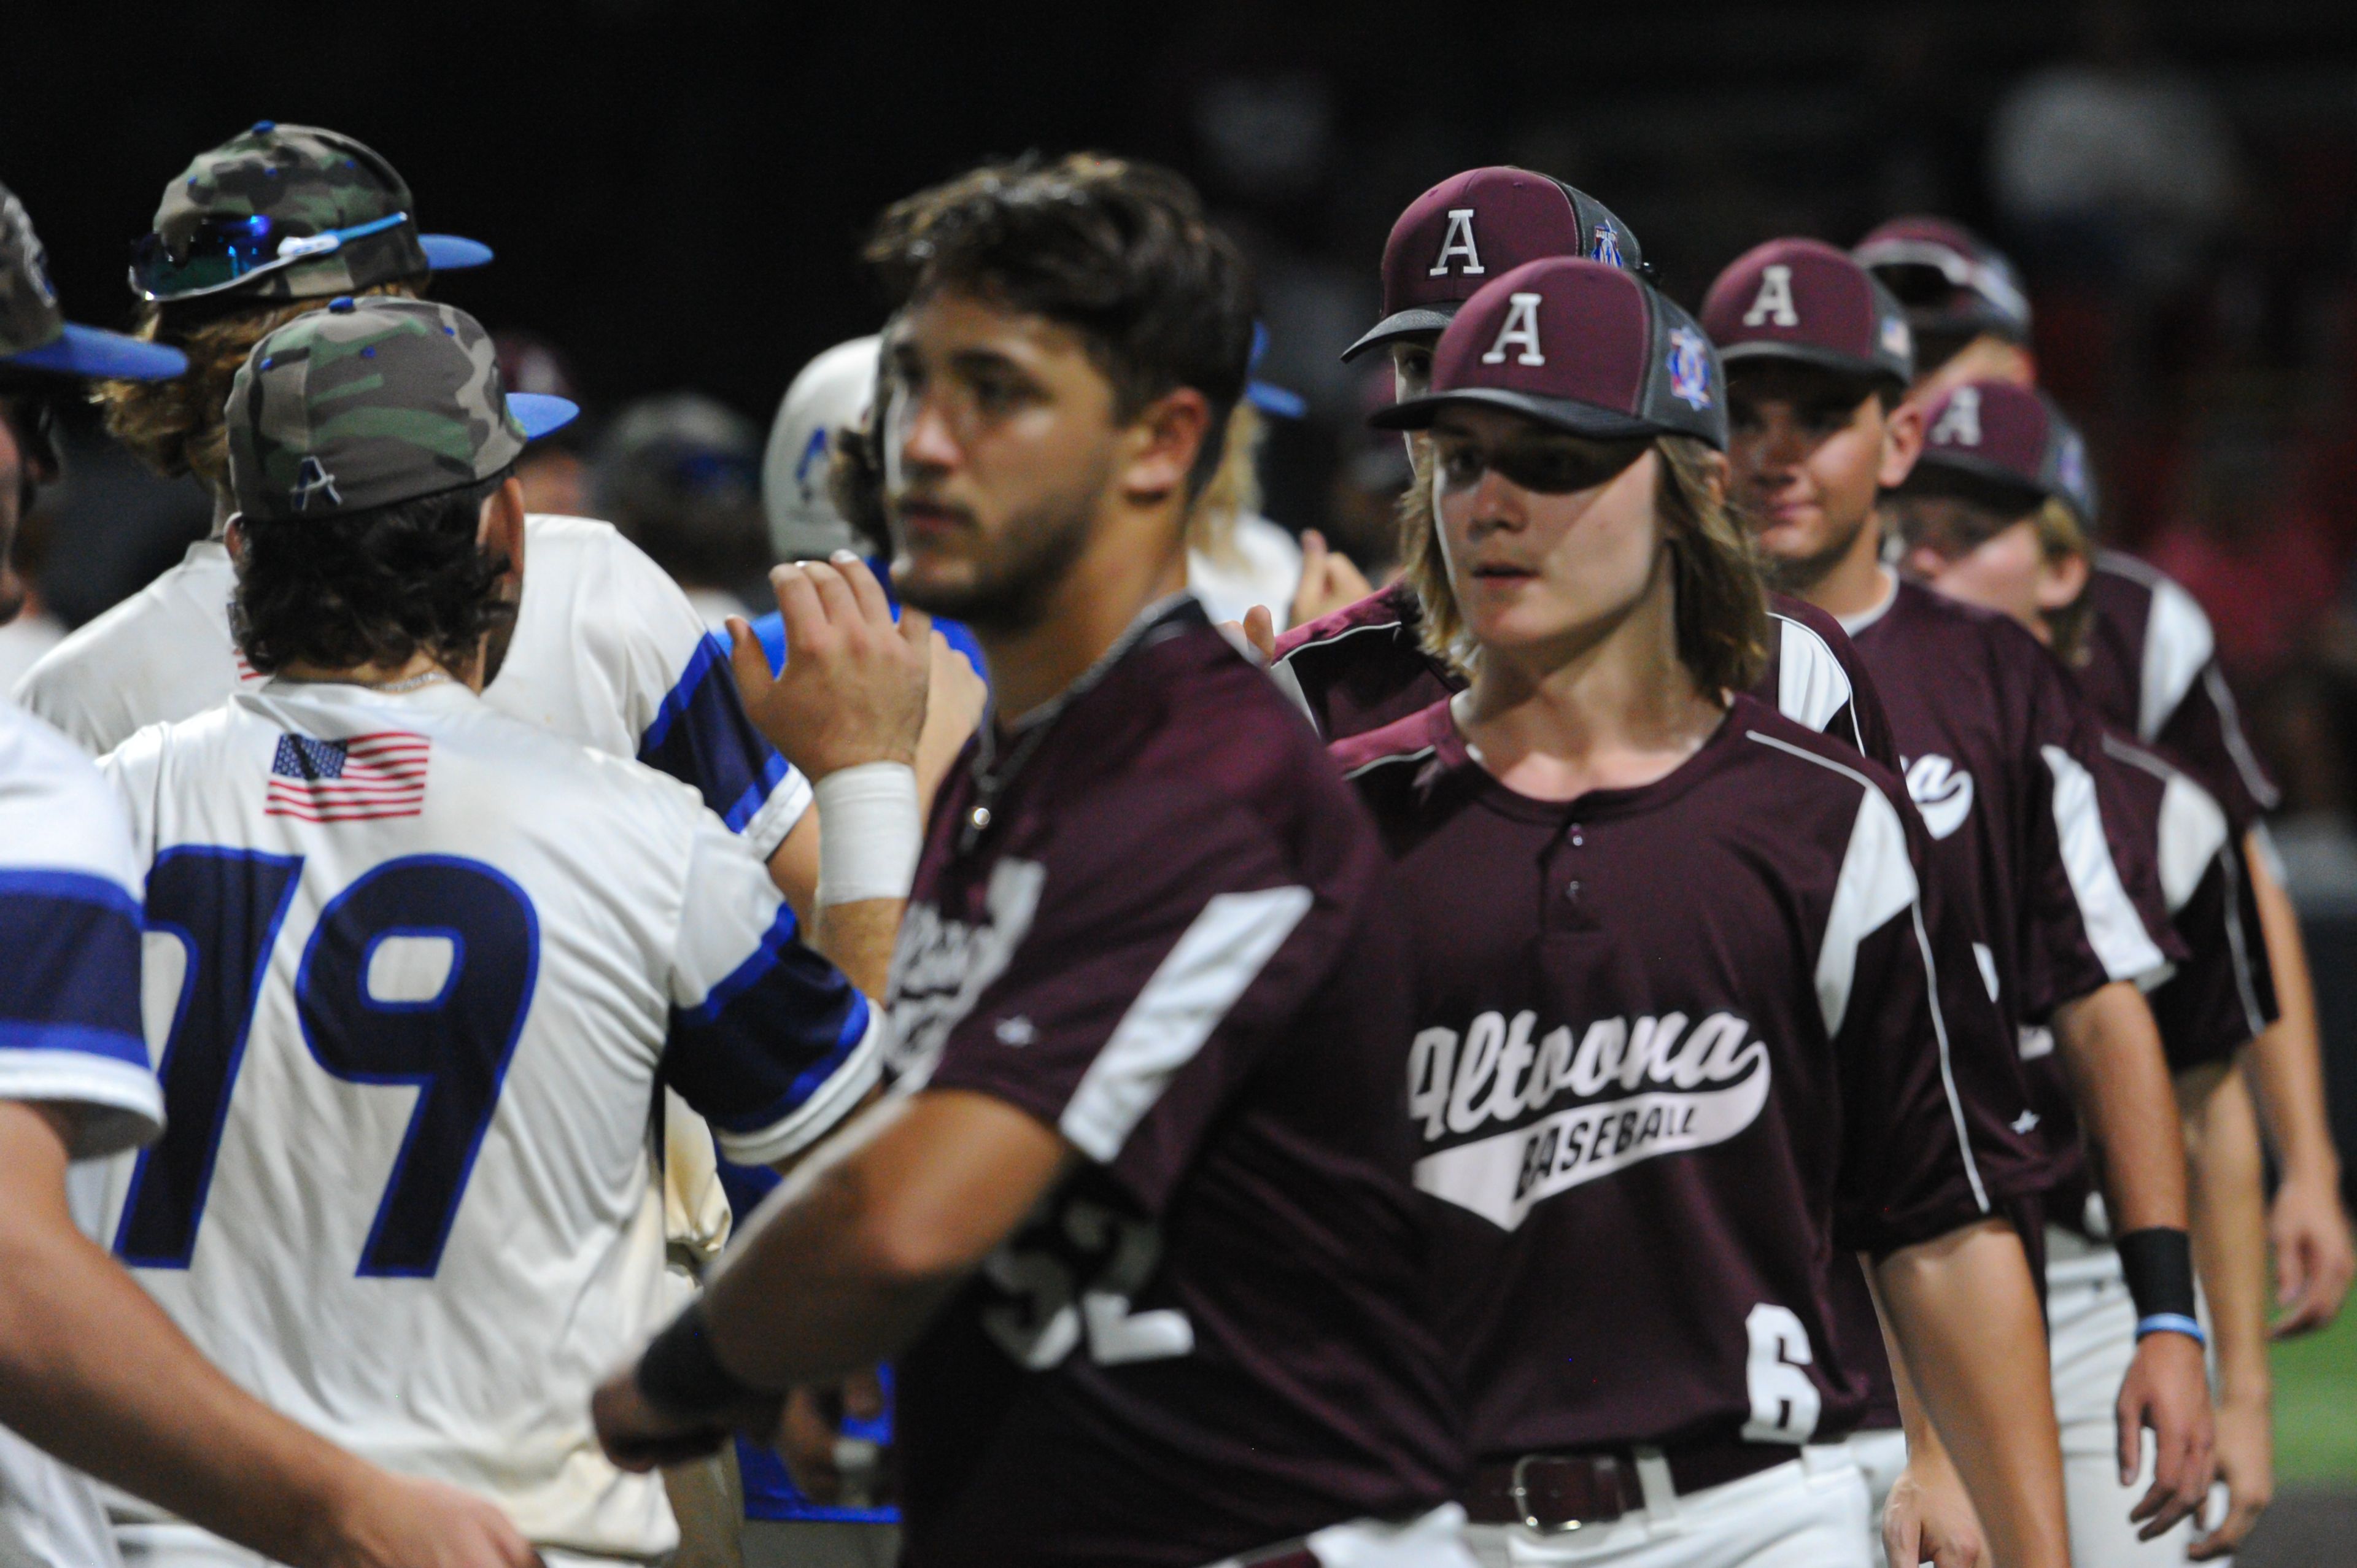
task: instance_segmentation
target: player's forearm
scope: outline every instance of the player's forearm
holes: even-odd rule
[[[2059,1568],[2069,1562],[2059,1443],[2038,1299],[2018,1237],[2006,1222],[1990,1219],[1890,1255],[1877,1269],[1877,1283],[1914,1388],[1980,1515],[1996,1561],[2016,1568]]]
[[[2287,1181],[2319,1183],[2326,1191],[2338,1188],[2341,1168],[2326,1114],[2320,1048],[2311,978],[2297,912],[2255,835],[2246,841],[2249,873],[2279,1010],[2279,1018],[2258,1036],[2247,1057],[2259,1109],[2273,1137]]]
[[[1903,1348],[1891,1323],[1889,1305],[1884,1299],[1878,1271],[1869,1255],[1859,1254],[1859,1262],[1865,1273],[1874,1303],[1893,1381],[1910,1461],[1917,1455],[1941,1452],[1936,1426],[1931,1422],[1907,1367]]]
[[[861,992],[879,1004],[887,993],[891,958],[906,907],[905,898],[874,898],[817,907],[811,922],[812,946],[838,967]]]
[[[806,810],[771,854],[768,864],[771,878],[798,920],[808,926],[813,917],[816,884],[818,879],[820,823],[816,810]]]
[[[277,1561],[304,1567],[329,1563],[334,1524],[372,1472],[361,1462],[258,1402],[213,1368],[128,1274],[73,1227],[62,1198],[62,1146],[51,1163],[25,1148],[29,1107],[0,1102],[0,1422],[69,1464]]]
[[[2262,1160],[2255,1121],[2241,1072],[2229,1072],[2189,1124],[2190,1187],[2192,1246],[2198,1273],[2205,1292],[2221,1384],[2220,1403],[2266,1404],[2272,1391],[2267,1352],[2266,1222]]]
[[[716,1355],[731,1373],[748,1385],[772,1391],[833,1380],[896,1355],[909,1343],[963,1277],[963,1269],[930,1274],[899,1266],[874,1241],[859,1173],[839,1159],[823,1158],[797,1169],[763,1206],[705,1294],[704,1312]]]
[[[1018,1227],[1076,1157],[1055,1132],[1003,1101],[952,1090],[887,1100],[864,1113],[780,1183],[726,1255],[705,1297],[704,1313],[715,1353],[738,1380],[770,1391],[836,1380],[899,1354],[980,1262]]]
[[[2083,1122],[2101,1155],[2104,1193],[2115,1235],[2157,1227],[2182,1230],[2187,1225],[2186,1165],[2179,1111],[2156,1025],[2147,1003],[2129,983],[2115,982],[2056,1008],[2052,1026]]]

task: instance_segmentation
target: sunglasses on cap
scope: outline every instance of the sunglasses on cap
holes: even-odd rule
[[[314,231],[263,215],[206,217],[178,255],[161,234],[150,232],[133,243],[130,274],[131,287],[145,301],[166,301],[211,294],[307,258],[337,251],[347,242],[393,229],[410,220],[407,212],[395,212],[382,219],[345,228]]]
[[[1435,431],[1436,472],[1453,488],[1471,488],[1485,472],[1493,472],[1522,489],[1540,494],[1566,494],[1589,489],[1611,480],[1634,464],[1652,444],[1648,437],[1605,441],[1559,435],[1517,435],[1492,450],[1463,438]]]

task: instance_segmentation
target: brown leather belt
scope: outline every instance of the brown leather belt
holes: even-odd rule
[[[1472,1523],[1520,1524],[1543,1532],[1566,1531],[1584,1525],[1609,1523],[1643,1509],[1644,1501],[1632,1454],[1533,1454],[1478,1466],[1461,1500]],[[1682,1496],[1721,1485],[1800,1457],[1797,1448],[1737,1444],[1666,1455],[1673,1485]]]

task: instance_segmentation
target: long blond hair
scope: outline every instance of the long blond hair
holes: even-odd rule
[[[104,381],[95,390],[108,432],[156,471],[169,478],[191,472],[216,495],[228,489],[224,406],[234,377],[258,342],[283,325],[327,306],[328,300],[320,296],[277,303],[210,317],[184,326],[175,322],[167,307],[144,305],[135,332],[139,338],[180,349],[188,360],[188,371],[176,379],[155,381]],[[420,291],[414,283],[398,280],[359,291],[363,294],[415,296]]]
[[[2042,554],[2050,563],[2076,556],[2092,565],[2093,541],[2076,511],[2060,499],[2050,497],[2029,517],[2037,532]],[[2080,595],[2067,606],[2040,613],[2049,629],[2051,650],[2067,664],[2074,668],[2083,663],[2087,656],[2086,639],[2093,611],[2091,570]]]
[[[1767,666],[1769,628],[1764,593],[1750,546],[1724,501],[1713,451],[1691,436],[1660,435],[1651,445],[1657,458],[1656,510],[1672,559],[1677,654],[1704,693],[1748,690],[1760,679]],[[1424,648],[1460,674],[1469,674],[1476,651],[1449,584],[1435,514],[1428,444],[1419,442],[1415,481],[1402,499],[1401,528],[1405,577],[1421,601]]]

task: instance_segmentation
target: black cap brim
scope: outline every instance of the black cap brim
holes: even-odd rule
[[[1343,352],[1340,358],[1345,362],[1373,348],[1402,338],[1427,333],[1437,334],[1445,329],[1461,306],[1458,303],[1442,306],[1422,306],[1397,312],[1383,318]]]
[[[1482,406],[1513,413],[1570,434],[1598,439],[1626,439],[1679,433],[1648,420],[1568,399],[1551,398],[1503,389],[1473,387],[1430,394],[1395,403],[1371,415],[1368,424],[1381,430],[1409,430],[1428,428],[1442,409],[1453,405]]]
[[[2003,465],[1951,452],[1926,450],[1893,493],[1953,495],[2010,516],[2034,510],[2049,499],[2062,499]]]
[[[1747,363],[1777,362],[1807,365],[1858,383],[1861,394],[1883,386],[1904,392],[1909,380],[1889,364],[1846,354],[1817,346],[1770,340],[1754,340],[1719,349],[1720,360],[1731,377],[1736,366]]]

